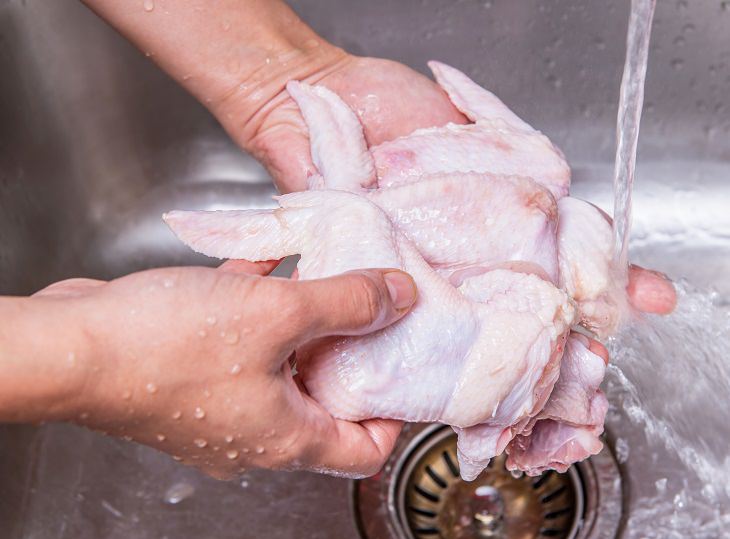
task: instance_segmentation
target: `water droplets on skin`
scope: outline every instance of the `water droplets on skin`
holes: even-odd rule
[[[221,332],[221,336],[225,344],[231,345],[238,344],[240,337],[238,332],[234,330],[235,331],[231,331]]]
[[[242,368],[241,364],[239,363],[237,363],[233,365],[230,370],[230,374],[235,375],[239,374],[241,372]]]
[[[167,289],[173,288],[174,286],[174,281],[171,279],[164,279],[163,283],[163,287]]]
[[[145,388],[148,393],[151,394],[156,394],[158,390],[157,386],[153,383],[151,382],[147,384]]]
[[[684,66],[684,60],[680,58],[675,58],[671,60],[671,66],[674,70],[678,71],[682,69]]]
[[[255,450],[256,454],[262,455],[265,451],[265,448],[262,446],[256,446]]]
[[[165,435],[160,433],[156,435],[156,439],[160,442],[164,442],[166,440],[166,436]]]
[[[179,482],[175,483],[167,489],[164,495],[164,501],[169,504],[177,504],[193,495],[195,492],[194,486],[186,482]]]
[[[206,317],[205,321],[208,325],[212,326],[216,324],[217,322],[217,317],[211,315]]]
[[[231,443],[234,441],[234,437],[231,435],[226,435],[224,439],[225,439],[226,443],[230,444]]]
[[[231,449],[226,451],[226,457],[230,460],[235,460],[239,457],[239,453],[236,449]]]
[[[88,412],[83,412],[79,415],[79,419],[83,421],[89,419],[90,415]]]
[[[197,447],[202,449],[203,448],[207,447],[208,443],[205,439],[200,438],[196,438],[194,441],[194,443]]]
[[[200,338],[204,338],[207,336],[207,332],[203,329],[202,329],[197,332],[197,333]]]
[[[144,11],[148,12],[152,12],[153,11],[155,7],[154,0],[144,0],[143,3],[143,7]]]
[[[201,420],[205,418],[206,416],[206,412],[200,407],[196,407],[196,408],[194,412],[194,417],[197,419]]]
[[[172,414],[172,418],[176,420],[177,420],[181,419],[182,415],[182,412],[178,410],[179,411],[174,411]]]

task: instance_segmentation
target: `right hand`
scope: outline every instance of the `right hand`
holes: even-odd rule
[[[227,478],[249,467],[304,469],[361,477],[377,472],[391,451],[401,427],[399,421],[375,419],[355,423],[336,419],[314,401],[292,375],[289,360],[297,348],[311,340],[338,335],[362,335],[382,328],[402,318],[416,300],[416,288],[411,276],[398,270],[360,270],[320,280],[297,281],[242,273],[270,271],[273,265],[232,261],[219,268],[166,268],[140,272],[110,281],[74,280],[53,284],[30,300],[55,303],[65,315],[64,327],[86,339],[75,341],[75,378],[67,378],[69,401],[53,404],[54,416],[48,417],[47,407],[24,404],[22,421],[69,420],[118,436],[126,437],[157,448],[216,477]],[[47,372],[43,365],[36,365],[37,372]]]

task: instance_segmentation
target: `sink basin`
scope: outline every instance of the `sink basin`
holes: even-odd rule
[[[160,220],[161,212],[174,208],[220,209],[269,206],[274,191],[264,170],[249,156],[235,147],[209,113],[76,0],[0,0],[0,162],[0,294],[27,294],[56,280],[74,276],[109,278],[152,266],[211,263],[178,243]],[[427,60],[436,58],[459,67],[499,95],[524,118],[547,134],[564,150],[574,168],[574,193],[611,210],[610,183],[616,107],[629,2],[604,2],[519,0],[386,0],[356,1],[292,0],[291,5],[325,37],[355,53],[394,58],[423,71]],[[0,520],[5,538],[163,538],[358,537],[351,482],[312,474],[253,471],[230,483],[212,480],[147,447],[108,438],[69,425],[0,426]],[[633,260],[717,292],[717,305],[730,304],[730,214],[727,210],[730,168],[730,9],[725,1],[691,2],[659,2],[650,60],[636,190]],[[647,470],[631,460],[634,453],[622,456],[624,524],[618,532],[630,538],[645,532],[627,526]],[[620,438],[629,445],[619,420],[611,424],[610,445]],[[709,426],[699,420],[689,433],[702,440]],[[653,396],[649,379],[636,380],[638,393]]]

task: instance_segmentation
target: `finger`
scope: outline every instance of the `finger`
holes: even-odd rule
[[[308,464],[312,470],[340,476],[359,478],[370,476],[378,472],[392,452],[403,425],[401,421],[382,419],[370,419],[358,423],[334,419],[331,426],[313,440],[308,452]]]
[[[609,355],[608,351],[604,345],[597,341],[593,339],[588,339],[589,343],[588,348],[592,353],[600,357],[604,360],[605,364],[609,364]]]
[[[90,289],[107,283],[106,281],[83,278],[73,278],[54,283],[36,292],[33,296],[38,297],[64,297],[79,296],[84,294]]]
[[[317,169],[312,162],[306,126],[297,106],[285,91],[272,102],[273,109],[257,129],[256,134],[246,146],[267,169],[281,193],[306,190],[309,177],[317,173]]]
[[[400,319],[415,303],[417,295],[416,285],[412,277],[403,271],[392,269],[372,269],[355,271],[324,279],[297,281],[287,281],[292,289],[297,307],[295,315],[301,318],[299,342],[302,343],[315,338],[334,335],[363,335],[380,329]]]
[[[674,310],[677,300],[676,292],[671,281],[663,274],[632,265],[629,271],[629,282],[627,288],[630,303],[635,308],[642,312],[658,314],[669,314]]]
[[[263,276],[268,275],[280,264],[281,260],[276,260],[253,262],[242,260],[231,259],[222,263],[217,270],[238,274],[261,275]]]

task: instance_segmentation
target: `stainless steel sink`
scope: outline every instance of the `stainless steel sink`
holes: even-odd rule
[[[147,267],[207,262],[175,241],[158,217],[167,208],[264,207],[273,191],[264,172],[251,157],[237,149],[205,110],[76,0],[0,0],[0,241],[0,294],[27,294],[57,279],[75,276],[107,278]],[[435,57],[468,71],[563,148],[575,169],[574,193],[610,208],[610,176],[616,107],[629,2],[510,0],[339,0],[295,0],[290,3],[325,37],[355,53],[394,58],[423,71],[427,60]],[[0,536],[10,538],[166,538],[354,537],[358,534],[349,481],[302,473],[251,472],[235,482],[221,483],[205,477],[148,448],[107,438],[67,425],[0,427]],[[726,302],[730,299],[730,213],[726,209],[730,187],[730,4],[720,0],[695,1],[659,1],[649,68],[637,185],[634,260],[705,287],[715,287]],[[640,484],[643,471],[628,460],[624,485]],[[625,488],[624,510],[631,512],[630,492]],[[703,437],[701,422],[695,435]]]

